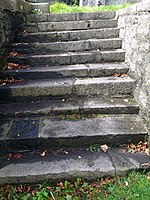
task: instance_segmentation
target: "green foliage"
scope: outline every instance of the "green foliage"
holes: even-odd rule
[[[64,3],[54,2],[56,3],[51,4],[50,7],[50,13],[57,13],[59,14],[64,13],[68,13],[85,12],[91,12],[108,11],[113,11],[124,8],[130,5],[131,4],[117,5],[102,6],[98,6],[90,7],[86,6],[80,7],[75,5],[71,6]]]
[[[89,151],[94,152],[100,152],[100,145],[98,144],[91,144],[89,148]]]
[[[34,9],[30,12],[33,14],[41,14],[43,12],[39,9]]]
[[[141,173],[137,173],[133,172],[127,177],[122,177],[124,178],[117,177],[109,179],[103,179],[93,182],[87,182],[78,177],[75,182],[71,183],[68,181],[60,182],[55,185],[51,185],[50,183],[44,183],[43,185],[31,186],[24,185],[16,186],[7,185],[0,188],[0,199],[3,200],[45,200],[49,199],[54,200],[85,200],[89,199],[94,200],[150,200],[150,176],[146,174]]]

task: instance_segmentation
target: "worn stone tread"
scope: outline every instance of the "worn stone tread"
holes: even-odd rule
[[[55,116],[47,117],[30,117],[24,118],[2,119],[0,121],[1,126],[0,133],[0,144],[1,148],[8,150],[10,149],[15,150],[20,150],[24,149],[28,150],[37,148],[37,146],[40,148],[60,148],[65,147],[69,148],[78,147],[87,147],[92,144],[98,143],[99,144],[105,144],[112,146],[116,146],[129,143],[130,142],[137,143],[142,140],[145,140],[148,132],[142,120],[137,115],[117,114],[115,115],[100,115],[96,117],[90,118],[80,118],[73,116],[69,117],[65,119],[60,117]]]
[[[20,83],[12,84],[5,86],[1,86],[0,90],[0,94],[1,98],[7,100],[12,99],[10,100],[22,98],[28,99],[32,98],[48,96],[51,97],[66,97],[74,95],[77,97],[78,96],[95,96],[100,97],[123,95],[132,95],[134,87],[135,87],[135,80],[129,77],[115,77],[111,76],[113,77],[90,78],[86,78],[82,79],[81,78],[71,79],[55,79],[49,80],[45,79],[45,80],[42,79],[30,80]]]
[[[62,42],[44,43],[39,43],[39,42],[27,44],[28,43],[15,44],[12,46],[12,50],[23,54],[31,54],[36,52],[36,54],[44,54],[62,52],[73,52],[82,51],[103,50],[120,49],[122,45],[122,43],[121,39],[117,38],[113,38],[115,39],[96,39],[84,40],[74,41]]]
[[[34,102],[18,103],[0,104],[0,116],[3,117],[27,117],[34,116],[32,117],[39,116],[69,115],[74,114],[80,114],[81,116],[85,114],[91,114],[89,115],[96,114],[138,114],[139,107],[135,100],[129,97],[127,98],[128,97],[124,98],[110,98],[105,99],[95,98],[81,98],[71,99],[49,100],[45,101],[43,100]]]
[[[107,19],[111,19],[115,18],[116,14],[116,12],[90,12],[86,13],[70,13],[58,14],[54,14],[52,13],[48,14],[44,13],[36,15],[34,14],[30,14],[26,15],[26,20],[29,22],[34,22],[32,23],[39,22],[54,22],[67,21],[71,21],[88,20],[95,20],[102,19],[100,20]]]
[[[70,77],[101,77],[110,76],[116,74],[125,74],[127,73],[129,69],[127,65],[124,63],[102,63],[104,64],[98,63],[100,64],[85,64],[67,65],[44,67],[45,66],[37,67],[30,67],[26,69],[10,70],[1,70],[0,72],[1,76],[12,76],[17,78],[22,79],[22,78],[26,80],[29,79],[44,79]]]
[[[61,152],[57,151],[47,151],[47,155],[41,158],[36,152],[22,153],[23,156],[19,159],[11,159],[9,160],[5,157],[0,157],[0,184],[13,183],[39,183],[45,181],[55,182],[59,181],[68,180],[74,180],[79,177],[84,178],[82,179],[92,180],[104,177],[112,177],[116,175],[122,176],[126,175],[133,170],[138,170],[142,169],[142,164],[150,162],[150,158],[144,153],[138,153],[132,154],[128,153],[124,153],[122,148],[111,148],[108,153],[100,152],[91,152],[84,149],[74,149],[66,150],[67,154],[62,150]]]
[[[15,37],[15,41],[21,43],[19,42],[24,42],[28,43],[33,42],[50,42],[69,41],[75,41],[89,39],[100,39],[115,38],[119,37],[119,29],[117,28],[104,28],[102,29],[81,30],[76,30],[51,32],[42,32],[23,34],[19,34]]]
[[[60,53],[44,55],[28,55],[12,57],[13,56],[8,56],[7,60],[9,62],[27,65],[34,66],[39,66],[43,65],[47,66],[58,65],[63,65],[78,64],[93,63],[112,62],[124,62],[125,58],[125,54],[124,50],[120,49],[116,49],[114,50],[109,50],[93,51],[73,52]]]
[[[53,22],[48,22],[30,23],[25,23],[23,27],[25,31],[30,33],[31,32],[37,32],[54,31],[77,30],[95,29],[106,28],[116,28],[117,26],[117,19],[110,19],[108,20],[89,20],[71,21]]]

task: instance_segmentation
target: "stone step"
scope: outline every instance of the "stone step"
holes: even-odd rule
[[[116,28],[117,26],[117,20],[115,19],[111,19],[109,20],[96,20],[78,21],[74,21],[56,22],[48,22],[32,23],[28,23],[23,25],[23,28],[24,32],[30,33],[31,32],[37,32],[54,31],[59,31],[82,30],[92,29],[109,28]]]
[[[107,51],[107,50],[96,51],[76,52],[69,52],[56,54],[42,55],[34,55],[11,57],[13,56],[8,56],[7,61],[13,63],[28,65],[33,66],[43,66],[64,65],[80,64],[91,63],[110,62],[124,62],[125,58],[125,54],[124,50],[120,49],[116,49],[118,50],[111,50]]]
[[[55,117],[43,117],[33,118],[35,117],[26,118],[0,119],[1,128],[0,131],[0,143],[1,149],[12,150],[12,151],[21,150],[33,150],[39,148],[39,149],[70,148],[88,148],[92,144],[106,144],[109,146],[117,146],[130,143],[129,142],[137,143],[142,140],[146,139],[148,133],[140,117],[136,115],[130,115],[124,114],[120,115],[100,115],[99,117],[78,119],[79,118],[65,119],[58,119]]]
[[[70,98],[65,99],[41,101],[35,101],[23,103],[18,103],[0,104],[0,116],[3,118],[13,117],[17,118],[22,117],[29,117],[48,116],[56,116],[63,115],[66,119],[67,115],[71,115],[75,114],[80,115],[81,118],[85,115],[104,114],[138,114],[139,108],[138,104],[135,101],[135,100],[130,97],[125,97],[127,98],[107,98],[103,99],[99,98],[76,98],[68,99]]]
[[[36,54],[40,54],[41,55],[50,53],[69,52],[86,51],[99,50],[103,50],[120,49],[122,46],[122,40],[118,38],[114,38],[116,39],[93,39],[87,40],[73,41],[63,42],[45,43],[32,43],[28,44],[24,43],[18,44],[13,44],[12,49],[14,51],[24,54],[34,54],[36,51]]]
[[[10,76],[16,78],[28,80],[26,79],[47,79],[73,77],[100,77],[111,76],[115,74],[125,74],[128,72],[128,68],[126,64],[124,63],[104,63],[102,64],[84,64],[60,66],[43,67],[45,66],[37,67],[32,67],[27,69],[9,70],[1,70],[0,73],[1,74],[0,77],[6,77]]]
[[[23,34],[18,34],[15,39],[15,41],[19,43],[22,42],[28,43],[33,42],[44,42],[44,43],[64,41],[74,41],[90,39],[100,39],[115,38],[119,37],[119,29],[117,28],[107,28],[103,29],[99,29],[83,30],[67,31],[49,32],[42,32]]]
[[[46,155],[41,157],[37,151],[21,153],[22,157],[19,159],[12,159],[14,158],[8,160],[7,155],[0,157],[1,166],[0,171],[0,184],[10,184],[35,183],[33,184],[51,180],[51,182],[58,182],[68,180],[75,180],[79,177],[90,181],[93,180],[97,180],[104,177],[123,176],[127,175],[132,170],[139,170],[143,169],[141,164],[149,163],[149,156],[144,153],[136,153],[132,154],[127,152],[128,153],[124,153],[124,148],[112,148],[106,153],[102,152],[92,152],[85,149],[78,149],[62,150],[58,149],[54,151],[55,150],[47,150]]]
[[[44,13],[36,15],[34,14],[30,14],[26,15],[26,21],[29,22],[33,23],[46,22],[55,22],[72,21],[89,20],[101,20],[112,19],[116,17],[116,13],[114,12],[93,12],[89,13],[73,13],[55,14],[52,13],[48,14]]]
[[[135,85],[135,80],[129,77],[104,77],[102,78],[88,78],[80,79],[82,78],[70,79],[56,79],[48,80],[50,79],[41,80],[43,79],[30,80],[20,83],[13,84],[0,87],[0,92],[1,100],[7,100],[5,101],[12,100],[30,99],[34,99],[46,97],[52,98],[50,97],[61,97],[65,98],[71,96],[86,96],[90,97],[91,96],[104,97],[109,96],[128,95],[132,95]]]

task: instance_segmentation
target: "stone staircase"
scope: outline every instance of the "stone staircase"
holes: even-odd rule
[[[139,107],[133,97],[133,93],[135,86],[135,80],[128,76],[128,66],[124,63],[125,57],[125,53],[121,48],[121,40],[119,37],[119,31],[115,12],[102,12],[97,13],[53,14],[26,15],[26,24],[23,24],[23,33],[19,33],[14,40],[11,51],[19,53],[15,56],[8,56],[8,62],[28,66],[28,68],[12,70],[1,70],[1,76],[13,77],[16,79],[24,79],[24,82],[13,84],[4,85],[0,87],[0,95],[1,99],[0,110],[1,119],[0,138],[1,156],[0,183],[15,182],[38,182],[44,180],[72,179],[76,177],[81,177],[90,179],[117,174],[121,175],[131,170],[141,168],[141,164],[149,161],[149,157],[144,153],[133,154],[125,153],[120,145],[126,144],[130,142],[137,143],[147,137],[147,130],[142,120],[138,115]],[[93,152],[86,150],[96,144],[101,145],[106,144],[110,147],[108,152]],[[21,153],[21,159],[7,159],[5,154]],[[46,152],[43,156],[39,156],[38,151]]]

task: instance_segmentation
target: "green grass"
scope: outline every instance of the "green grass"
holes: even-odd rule
[[[0,199],[3,200],[150,200],[150,179],[147,174],[137,173],[133,172],[127,177],[119,178],[121,177],[116,177],[113,179],[102,179],[98,181],[92,182],[88,182],[81,180],[79,177],[75,182],[71,183],[67,181],[58,183],[54,185],[52,185],[49,183],[34,186],[24,185],[13,186],[9,185],[4,186],[0,188]]]
[[[130,5],[131,4],[117,5],[101,6],[87,7],[89,6],[78,7],[80,6],[70,6],[64,3],[54,2],[56,3],[53,3],[50,7],[50,13],[59,13],[57,14],[65,13],[69,13],[86,12],[92,12],[109,11],[113,11],[121,9],[126,7]]]

